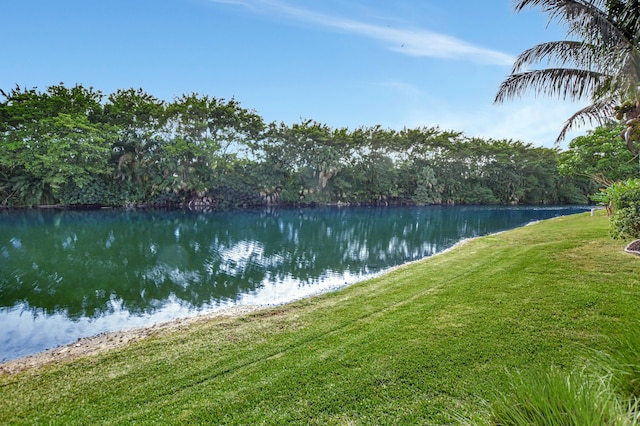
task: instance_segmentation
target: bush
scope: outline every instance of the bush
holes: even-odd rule
[[[614,238],[629,238],[636,239],[640,238],[640,209],[636,205],[629,207],[615,210],[613,215],[611,218],[612,230],[611,232]]]
[[[126,201],[122,186],[115,185],[107,179],[100,177],[94,177],[80,187],[75,181],[70,181],[61,187],[57,193],[57,196],[60,203],[68,206],[77,205],[96,205],[111,206],[122,205]]]
[[[631,238],[636,239],[640,238],[640,179],[632,179],[622,183],[616,183],[610,186],[605,192],[607,195],[609,204],[613,213],[611,218],[612,230],[611,232],[614,238]]]

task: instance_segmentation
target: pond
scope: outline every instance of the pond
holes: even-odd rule
[[[274,305],[343,287],[401,264],[423,258],[445,250],[461,240],[513,228],[533,221],[585,211],[587,207],[429,207],[348,208],[329,207],[286,210],[240,211],[217,213],[197,213],[181,211],[133,211],[115,210],[81,211],[40,210],[0,211],[0,361],[11,360],[103,332],[121,330],[214,311],[237,305]]]

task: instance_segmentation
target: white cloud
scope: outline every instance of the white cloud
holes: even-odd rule
[[[491,115],[492,127],[480,124],[477,127],[482,134],[491,134],[495,137],[517,139],[522,141],[550,147],[554,145],[559,134],[567,119],[580,109],[586,105],[586,102],[581,104],[548,99],[525,99],[515,102],[511,102],[507,105],[494,105],[485,112]],[[565,139],[560,144],[560,148],[566,148],[571,140],[577,136],[584,134],[594,127],[587,125],[567,134]]]
[[[501,105],[494,105],[490,103],[478,105],[470,105],[461,110],[459,104],[450,104],[446,102],[410,107],[407,111],[409,126],[438,126],[444,130],[454,130],[464,132],[466,136],[499,139],[511,139],[533,144],[537,146],[553,147],[564,123],[572,114],[583,106],[575,103],[541,99],[524,99]],[[574,137],[584,134],[593,127],[585,126],[567,135],[560,147],[565,148]]]
[[[478,63],[505,66],[511,66],[515,59],[512,55],[475,45],[445,34],[441,34],[421,29],[400,29],[387,26],[381,26],[292,6],[279,0],[210,0],[211,2],[241,6],[256,12],[285,16],[298,21],[307,22],[319,26],[355,34],[377,40],[383,43],[387,49],[403,54],[411,56],[469,60]]]

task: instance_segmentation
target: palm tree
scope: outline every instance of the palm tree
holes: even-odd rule
[[[574,114],[566,121],[556,141],[561,142],[569,131],[588,123],[602,125],[612,121],[614,116],[626,122],[626,129],[623,135],[631,152],[638,152],[634,142],[640,140],[640,7],[639,0],[515,0],[515,11],[519,12],[527,7],[539,7],[549,17],[549,21],[557,21],[567,26],[567,39],[560,41],[548,42],[537,45],[521,53],[515,61],[511,74],[500,86],[495,100],[496,104],[523,95],[530,91],[569,100],[590,99],[591,103]],[[529,69],[541,64],[548,65],[539,69]]]

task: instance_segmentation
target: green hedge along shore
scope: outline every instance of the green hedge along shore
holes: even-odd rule
[[[513,372],[573,371],[591,350],[614,351],[624,335],[639,331],[640,258],[623,251],[626,242],[609,237],[609,219],[602,214],[592,217],[588,213],[543,221],[507,232],[475,239],[449,252],[406,265],[377,278],[338,291],[238,317],[221,317],[161,336],[155,336],[97,355],[0,376],[0,424],[189,424],[456,424],[455,417],[483,416],[497,391],[507,388]]]

